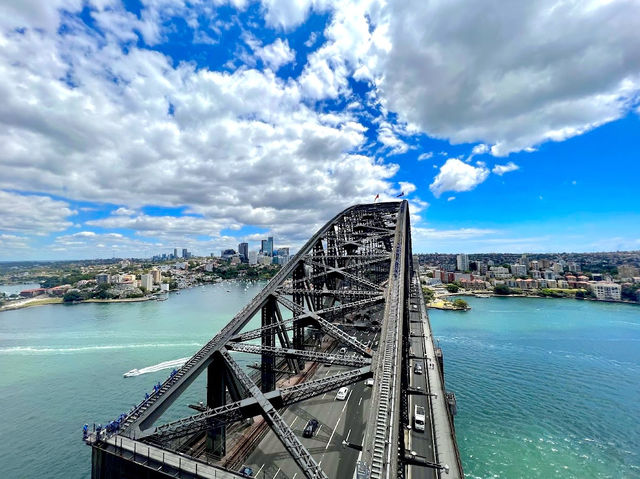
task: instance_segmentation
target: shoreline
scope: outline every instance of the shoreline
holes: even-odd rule
[[[34,297],[20,302],[8,304],[0,307],[0,312],[23,309],[40,306],[60,304],[70,304],[68,305],[86,303],[108,303],[131,302],[139,302],[155,300],[153,297],[132,298],[112,299],[100,299],[94,298],[78,301],[65,303],[62,298],[46,297]]]
[[[640,302],[624,300],[617,301],[613,300],[600,300],[593,298],[578,298],[570,296],[546,296],[531,294],[523,294],[523,293],[504,295],[498,294],[488,291],[478,294],[471,292],[465,292],[447,293],[443,295],[437,295],[435,299],[445,298],[449,296],[462,296],[480,298],[480,299],[493,297],[502,298],[521,298],[569,300],[584,301],[588,301],[600,303],[621,304],[626,304],[640,306]]]
[[[155,295],[159,294],[157,292],[152,295],[136,298],[127,298],[105,299],[92,298],[79,301],[65,303],[62,298],[45,296],[46,297],[25,298],[16,302],[0,306],[0,313],[7,311],[11,311],[33,307],[42,306],[53,304],[67,304],[69,305],[87,303],[119,303],[136,302],[157,301]],[[161,294],[179,293],[181,291],[212,284],[221,284],[227,281],[231,282],[244,281],[248,280],[238,278],[222,280],[214,283],[208,282],[193,284],[185,288],[175,289]]]

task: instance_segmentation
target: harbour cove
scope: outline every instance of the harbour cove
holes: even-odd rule
[[[456,433],[467,477],[523,477],[596,478],[640,477],[640,413],[638,408],[640,367],[640,307],[629,305],[560,300],[497,298],[467,298],[472,310],[465,313],[430,310],[432,328],[444,352],[447,387],[457,394]],[[3,312],[0,316],[0,359],[5,373],[0,380],[0,419],[3,425],[0,459],[5,477],[85,478],[90,476],[90,450],[81,441],[82,423],[103,422],[127,410],[171,371],[153,366],[190,355],[225,325],[241,307],[257,294],[264,283],[234,282],[187,289],[163,302],[60,305]],[[193,392],[167,411],[167,420],[186,413],[186,403],[200,401],[197,384]],[[133,369],[148,368],[149,373],[125,379],[122,374]]]

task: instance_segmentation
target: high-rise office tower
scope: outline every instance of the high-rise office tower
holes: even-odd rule
[[[249,259],[248,247],[248,243],[244,242],[245,243],[240,243],[238,246],[238,253],[240,254],[242,262],[246,263]]]

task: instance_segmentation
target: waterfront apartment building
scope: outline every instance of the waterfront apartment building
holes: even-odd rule
[[[527,269],[525,265],[523,264],[511,264],[510,267],[512,275],[517,276],[526,276],[527,274]]]
[[[598,300],[619,301],[621,300],[621,285],[619,284],[607,282],[595,282],[591,284],[592,289]]]
[[[152,291],[153,289],[153,275],[151,274],[142,274],[141,277],[141,287],[145,288],[148,292]]]
[[[97,284],[105,284],[110,283],[110,278],[109,274],[103,273],[99,274],[97,274],[95,278]]]
[[[457,265],[457,270],[462,271],[468,271],[469,269],[469,259],[467,254],[462,253],[457,255],[456,259]]]
[[[152,275],[153,283],[158,284],[162,282],[161,273],[158,269],[155,268],[151,270],[150,273]]]

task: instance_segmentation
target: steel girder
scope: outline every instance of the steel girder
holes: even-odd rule
[[[283,296],[278,296],[278,301],[286,307],[292,310],[294,313],[303,314],[317,323],[324,332],[339,340],[348,344],[357,351],[368,356],[371,356],[371,349],[367,346],[339,328],[313,312],[305,311],[302,307],[291,301]]]
[[[308,258],[312,260],[322,260],[320,259],[329,260],[341,259],[346,260],[352,260],[356,261],[359,260],[363,261],[374,260],[381,260],[390,259],[390,254],[386,252],[382,254],[366,254],[360,255],[356,254],[350,255],[346,254],[342,255],[332,255],[328,254],[324,255],[319,255],[309,254],[303,257],[303,259]]]
[[[309,479],[328,479],[328,476],[324,473],[319,465],[300,441],[271,403],[251,380],[240,366],[234,361],[226,350],[222,350],[222,354],[230,368],[241,383],[245,386],[262,410],[262,414],[265,419],[270,425],[272,430],[292,457],[303,473]]]
[[[409,273],[405,265],[410,259],[409,215],[404,201],[398,215],[398,225],[394,241],[393,258],[390,270],[384,319],[380,339],[381,349],[376,356],[374,372],[377,380],[376,393],[373,398],[365,432],[363,454],[362,458],[370,467],[372,479],[381,479],[386,473],[386,477],[403,477],[398,468],[398,450],[400,434],[400,375],[402,355],[402,343],[405,294],[405,276]]]
[[[138,437],[176,437],[190,433],[197,426],[201,432],[234,421],[256,411],[263,416],[308,478],[326,477],[322,471],[275,410],[276,404],[284,405],[310,397],[372,375],[375,367],[377,377],[381,360],[375,357],[372,366],[365,366],[335,378],[330,377],[317,381],[309,381],[294,387],[263,393],[249,378],[230,356],[226,348],[233,349],[232,341],[244,341],[256,333],[256,338],[275,330],[285,351],[291,350],[287,334],[289,320],[283,320],[277,304],[284,305],[294,313],[293,325],[299,329],[296,341],[294,333],[294,348],[304,349],[300,334],[308,320],[316,324],[321,330],[371,358],[374,352],[329,321],[330,315],[370,306],[386,300],[386,310],[397,297],[388,293],[393,284],[390,275],[402,274],[396,267],[398,239],[409,233],[401,218],[407,202],[352,206],[337,215],[317,232],[250,303],[245,306],[222,330],[199,350],[176,374],[172,374],[150,398],[142,402],[128,415],[119,434]],[[189,419],[183,423],[161,426],[152,433],[154,423],[162,414],[207,367],[221,354],[234,383],[242,385],[251,397],[215,408],[216,413],[207,418]],[[274,312],[278,320],[270,319],[263,327],[246,334],[241,331],[267,303],[276,304]],[[350,297],[366,296],[364,299],[336,305],[330,302],[341,299],[338,294],[343,284],[360,285]],[[293,302],[283,295],[285,281],[293,277]],[[322,300],[320,290],[329,290],[337,293],[329,295],[330,301]],[[299,351],[289,357],[298,358],[306,353]],[[327,360],[324,356],[315,355],[312,360]],[[368,297],[364,290],[371,288],[373,296]],[[268,343],[266,348],[276,348]],[[310,309],[305,309],[305,300]]]
[[[333,296],[337,297],[346,296],[376,296],[380,295],[380,291],[360,290],[316,290],[298,289],[283,287],[276,290],[282,294],[304,294],[314,296]]]
[[[249,397],[244,399],[212,409],[160,426],[153,432],[143,436],[143,440],[160,443],[193,434],[260,414],[256,398]],[[302,383],[263,394],[277,409],[283,408],[357,382],[372,376],[370,365],[358,369],[343,372]]]
[[[348,311],[354,309],[360,309],[372,305],[380,303],[385,300],[384,296],[378,293],[378,295],[373,297],[348,303],[338,305],[320,310],[313,313],[318,316],[329,313]],[[284,319],[278,324],[269,325],[267,326],[246,331],[231,338],[230,341],[240,342],[260,338],[263,330],[268,329],[282,328],[284,330],[290,330],[294,327],[290,323],[294,322],[294,318],[290,318],[288,319]],[[316,317],[306,313],[300,315],[297,319],[303,319]],[[304,311],[303,309],[299,311]]]
[[[378,291],[379,292],[383,290],[381,286],[370,281],[348,272],[341,268],[324,265],[315,261],[302,258],[304,262],[311,265],[320,267],[325,268],[325,270],[316,274],[322,276],[334,273],[335,274],[344,276],[344,277],[370,288],[374,291]]]
[[[200,349],[177,373],[166,380],[161,384],[161,388],[150,397],[141,402],[130,412],[121,428],[121,433],[133,437],[140,436],[142,430],[150,427],[162,414],[202,372],[210,363],[213,354],[221,349],[233,336],[237,335],[266,302],[269,297],[282,282],[294,272],[301,262],[301,258],[310,253],[317,242],[329,232],[334,230],[336,226],[348,222],[347,218],[355,212],[369,210],[370,205],[358,205],[349,208],[338,214],[317,232],[310,239],[292,259],[276,274],[265,288],[249,303],[213,338]],[[375,204],[374,210],[380,210],[397,211],[398,203]]]
[[[355,356],[350,356],[335,354],[331,354],[288,348],[283,348],[263,346],[243,343],[228,343],[227,348],[233,351],[254,354],[259,354],[270,353],[276,356],[285,357],[297,358],[329,364],[341,365],[355,367],[363,366],[371,363],[371,359]]]

